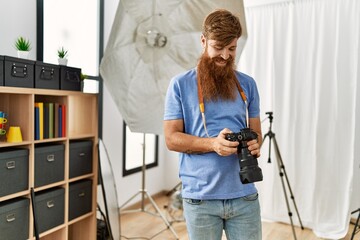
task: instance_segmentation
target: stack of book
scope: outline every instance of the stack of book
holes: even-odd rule
[[[34,137],[35,135],[35,140],[39,140],[51,138],[60,138],[66,136],[66,105],[57,103],[53,103],[35,102],[35,132]]]

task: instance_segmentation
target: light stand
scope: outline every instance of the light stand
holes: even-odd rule
[[[275,136],[275,133],[272,132],[272,123],[273,117],[272,112],[266,112],[267,115],[269,115],[269,119],[270,123],[269,130],[264,136],[264,138],[262,144],[263,144],[268,136],[269,140],[269,148],[268,163],[271,163],[271,144],[272,140],[274,142],[275,150],[279,172],[285,199],[288,212],[292,228],[293,235],[295,240],[297,239],[296,236],[295,230],[292,218],[292,213],[290,209],[288,198],[288,196],[285,185],[284,178],[285,176],[286,183],[290,194],[290,198],[292,199],[298,218],[302,231],[304,228],[301,221],[293,193],[291,189],[283,161],[280,152]]]
[[[353,232],[352,233],[351,240],[353,240],[355,236],[355,234],[357,234],[360,230],[359,219],[360,221],[360,208],[356,210],[350,213],[352,214],[356,214],[354,213],[359,212],[354,228]]]
[[[170,196],[172,194],[177,191],[177,189],[181,186],[182,182],[180,182],[177,184],[170,190],[166,193],[166,196]]]
[[[160,208],[158,207],[156,203],[153,199],[148,193],[146,189],[145,188],[145,174],[146,170],[145,157],[145,132],[143,135],[143,144],[142,175],[142,188],[134,195],[127,201],[122,205],[120,207],[120,214],[131,213],[139,212],[143,212],[147,213],[151,215],[158,216],[152,212],[146,210],[145,207],[145,198],[148,198],[155,209],[167,227],[172,232],[176,239],[180,239],[179,238],[174,230],[170,224],[161,212]],[[140,209],[128,210],[121,211],[121,209],[125,206],[139,194],[141,194],[141,205]],[[166,229],[164,229],[148,239],[151,239],[158,235]]]

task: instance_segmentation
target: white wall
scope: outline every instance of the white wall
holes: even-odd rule
[[[1,18],[0,23],[0,55],[5,55],[10,56],[17,57],[17,52],[14,47],[14,43],[18,36],[22,36],[26,38],[30,41],[32,48],[29,55],[29,59],[36,59],[36,0],[0,0],[0,14]]]

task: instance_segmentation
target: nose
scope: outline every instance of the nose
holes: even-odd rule
[[[220,55],[224,60],[227,60],[229,58],[229,54],[230,55],[228,50],[227,49],[223,49]]]

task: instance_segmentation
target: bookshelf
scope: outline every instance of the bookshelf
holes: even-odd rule
[[[6,203],[14,199],[23,198],[31,199],[31,189],[34,189],[35,195],[55,189],[65,189],[63,198],[64,206],[61,213],[64,215],[62,223],[58,225],[40,233],[40,239],[45,240],[49,239],[54,240],[89,240],[96,239],[96,215],[97,197],[98,145],[98,113],[97,115],[98,103],[97,94],[91,94],[74,91],[55,90],[9,87],[0,87],[0,111],[7,112],[7,130],[9,126],[20,126],[23,141],[16,143],[8,143],[3,135],[0,139],[0,151],[5,151],[8,149],[28,149],[28,185],[27,189],[3,196],[0,195],[0,204]],[[35,140],[35,102],[54,103],[66,105],[66,123],[65,136],[46,138],[39,140]],[[36,149],[47,145],[51,146],[63,145],[64,160],[63,165],[64,173],[61,172],[61,180],[40,186],[35,187],[35,169]],[[90,199],[91,203],[90,210],[85,213],[72,219],[69,218],[69,203],[71,195],[70,187],[81,182],[91,182],[90,189]],[[91,160],[88,164],[91,164],[90,170],[84,174],[70,177],[69,173],[71,166],[72,151],[71,148],[73,143],[82,141],[89,143]],[[34,224],[32,207],[30,200],[29,213],[29,226],[28,233],[29,239],[34,240]]]

